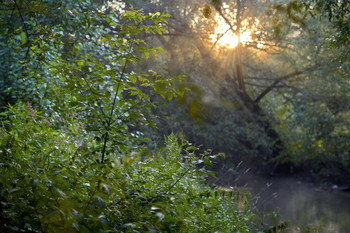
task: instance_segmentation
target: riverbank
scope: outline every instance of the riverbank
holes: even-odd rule
[[[248,172],[239,176],[220,176],[214,183],[222,185],[243,187],[251,192],[251,198],[257,209],[262,213],[262,220],[273,225],[277,225],[283,222],[289,222],[288,232],[295,232],[342,233],[347,233],[350,228],[350,193],[342,191],[339,187],[327,185],[322,185],[311,182],[311,179],[304,179],[300,176],[260,176],[251,174]]]

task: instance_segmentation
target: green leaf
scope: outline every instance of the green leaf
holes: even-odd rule
[[[23,31],[18,35],[19,41],[20,39],[21,44],[26,44],[27,40],[27,36],[25,32]]]
[[[128,76],[132,83],[136,83],[136,82],[138,78],[136,74],[131,74]]]

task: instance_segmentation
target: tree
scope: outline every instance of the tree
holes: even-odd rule
[[[349,46],[349,41],[348,39],[350,35],[350,24],[349,17],[350,9],[349,2],[345,0],[336,1],[316,0],[306,0],[304,2],[309,10],[310,14],[318,15],[322,15],[327,14],[329,19],[337,30],[334,36],[335,44],[339,46]]]
[[[248,232],[257,230],[252,212],[245,198],[240,202],[236,201],[243,196],[231,190],[226,193],[205,184],[205,169],[198,168],[203,163],[209,164],[214,156],[209,151],[201,153],[194,147],[172,134],[166,138],[166,146],[150,151],[142,145],[143,136],[139,128],[151,126],[148,112],[158,104],[151,97],[157,96],[167,101],[184,93],[174,84],[183,77],[164,78],[151,70],[141,73],[137,67],[141,59],[150,59],[159,49],[150,46],[141,38],[143,34],[160,34],[165,30],[160,26],[165,24],[167,15],[159,12],[144,14],[140,11],[120,9],[118,4],[104,5],[102,1],[65,1],[56,8],[53,1],[20,1],[12,0],[2,5],[5,12],[13,12],[12,17],[1,13],[0,24],[4,27],[1,42],[7,46],[0,50],[3,54],[13,55],[14,59],[2,60],[3,78],[10,81],[2,91],[7,92],[8,98],[3,99],[3,104],[9,104],[0,114],[0,211],[0,232],[208,232],[218,230]],[[62,14],[43,14],[47,10],[57,11]],[[8,91],[8,86],[16,91]]]
[[[4,26],[3,43],[14,46],[4,47],[3,53],[14,59],[3,59],[3,79],[6,84],[3,88],[9,99],[2,104],[12,103],[18,100],[27,101],[39,106],[49,115],[65,112],[71,114],[70,108],[75,108],[74,114],[84,119],[89,119],[88,131],[93,134],[98,142],[95,151],[104,162],[107,152],[119,150],[124,151],[133,147],[133,140],[141,140],[141,133],[138,129],[150,124],[150,120],[147,116],[149,110],[155,106],[145,91],[151,90],[168,100],[179,94],[178,90],[168,86],[178,81],[181,77],[164,79],[151,70],[146,74],[139,74],[132,72],[132,66],[140,60],[139,54],[147,58],[151,55],[155,55],[158,49],[145,45],[143,40],[139,39],[138,35],[142,33],[162,33],[162,28],[156,25],[166,22],[165,15],[160,13],[143,16],[140,12],[132,11],[121,16],[123,10],[117,6],[104,6],[102,2],[78,1],[68,1],[63,3],[32,1],[28,3],[21,1],[9,1],[4,6],[4,12],[14,12],[11,17],[4,13],[2,22]],[[53,16],[44,14],[46,10],[52,11]],[[12,17],[16,19],[14,24],[10,23]]]
[[[322,78],[329,86],[329,80],[325,77],[330,74],[338,76],[337,66],[347,69],[344,61],[334,55],[347,49],[330,47],[328,34],[332,32],[332,26],[325,17],[315,18],[301,2],[289,1],[276,3],[272,1],[210,1],[146,2],[136,2],[134,6],[165,11],[169,10],[172,14],[167,31],[162,35],[157,36],[158,41],[168,53],[168,57],[163,56],[161,64],[167,63],[168,69],[163,72],[177,73],[181,72],[188,75],[188,85],[193,91],[185,95],[180,102],[184,105],[177,118],[172,116],[169,124],[185,131],[192,140],[225,150],[233,156],[240,155],[241,159],[247,155],[266,164],[285,161],[289,148],[288,140],[282,130],[285,117],[293,113],[290,103],[296,101],[298,93],[303,93],[306,85],[312,85]],[[220,41],[226,32],[237,36],[239,46],[232,48],[220,46]],[[226,30],[215,36],[215,28],[220,24],[226,24]],[[240,37],[245,31],[250,33],[250,39],[243,41]],[[284,116],[279,116],[281,109],[278,104],[284,106]],[[202,126],[195,126],[196,121],[203,122]],[[287,140],[287,145],[281,141]],[[192,116],[195,122],[188,115]]]
[[[193,7],[193,5],[201,6],[200,1],[193,3],[180,2],[178,8],[172,8],[173,19],[170,20],[169,31],[162,36],[157,36],[163,46],[170,54],[170,60],[174,65],[173,61],[180,60],[175,54],[182,54],[186,58],[186,51],[178,52],[177,43],[184,43],[188,46],[187,50],[195,49],[198,53],[192,58],[198,60],[205,69],[198,75],[209,76],[206,80],[211,79],[211,84],[214,79],[218,79],[224,84],[216,90],[209,90],[213,92],[222,92],[220,99],[225,98],[235,102],[238,107],[244,114],[248,114],[250,121],[257,121],[257,127],[263,129],[273,146],[269,146],[272,150],[273,157],[277,155],[282,148],[282,145],[277,133],[273,128],[269,119],[259,105],[260,100],[282,81],[292,76],[296,76],[300,73],[297,71],[282,77],[276,77],[277,82],[268,86],[263,90],[256,97],[252,97],[246,87],[245,74],[243,71],[242,61],[247,57],[240,56],[244,53],[247,54],[248,48],[243,46],[240,37],[242,31],[240,26],[241,22],[245,18],[251,22],[255,20],[253,15],[256,8],[250,7],[247,14],[247,6],[242,5],[240,1],[234,3],[225,5],[221,2],[215,1],[211,2],[211,5],[202,5],[202,7]],[[229,29],[238,37],[238,46],[230,51],[228,51],[233,60],[227,59],[227,64],[233,63],[233,65],[228,67],[223,64],[221,55],[215,50],[208,45],[209,37],[212,32],[208,31],[203,34],[204,30],[211,30],[207,25],[215,25],[216,21],[213,21],[215,15],[224,19],[224,22],[229,25]],[[263,157],[269,157],[270,149],[265,148],[261,145],[258,153]],[[211,19],[205,19],[202,14],[202,10],[206,10],[214,15]],[[192,64],[187,60],[189,69],[182,69],[185,73],[189,74]],[[157,4],[158,7],[163,7],[163,10],[168,9],[165,2],[162,4]],[[246,142],[243,138],[242,143],[249,147],[250,142]],[[187,67],[185,61],[176,67],[177,70],[181,65]],[[191,26],[193,21],[196,21],[196,27]],[[192,4],[191,8],[196,10],[187,11]],[[235,7],[238,11],[232,11]],[[252,47],[255,45],[251,44],[248,46]],[[235,29],[233,25],[238,25]],[[206,16],[210,17],[210,13]],[[233,22],[229,21],[233,18]]]

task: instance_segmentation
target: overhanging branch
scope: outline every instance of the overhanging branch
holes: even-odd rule
[[[277,78],[276,80],[263,91],[262,92],[254,101],[254,103],[258,103],[271,91],[278,86],[278,84],[282,82],[305,73],[314,69],[316,67],[311,67],[307,69],[302,71],[296,71],[287,75]]]

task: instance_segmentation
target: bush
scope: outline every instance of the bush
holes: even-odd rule
[[[92,153],[94,147],[92,138],[85,134],[84,127],[78,120],[62,121],[57,116],[45,117],[28,105],[20,103],[2,114],[3,119],[0,142],[0,166],[1,232],[215,232],[249,232],[254,229],[253,223],[256,216],[251,210],[246,198],[232,192],[220,192],[205,183],[206,170],[198,167],[203,163],[210,163],[210,153],[196,154],[197,148],[179,143],[177,137],[172,134],[166,138],[166,146],[156,151],[148,151],[140,146],[128,154],[113,154],[102,164]]]

